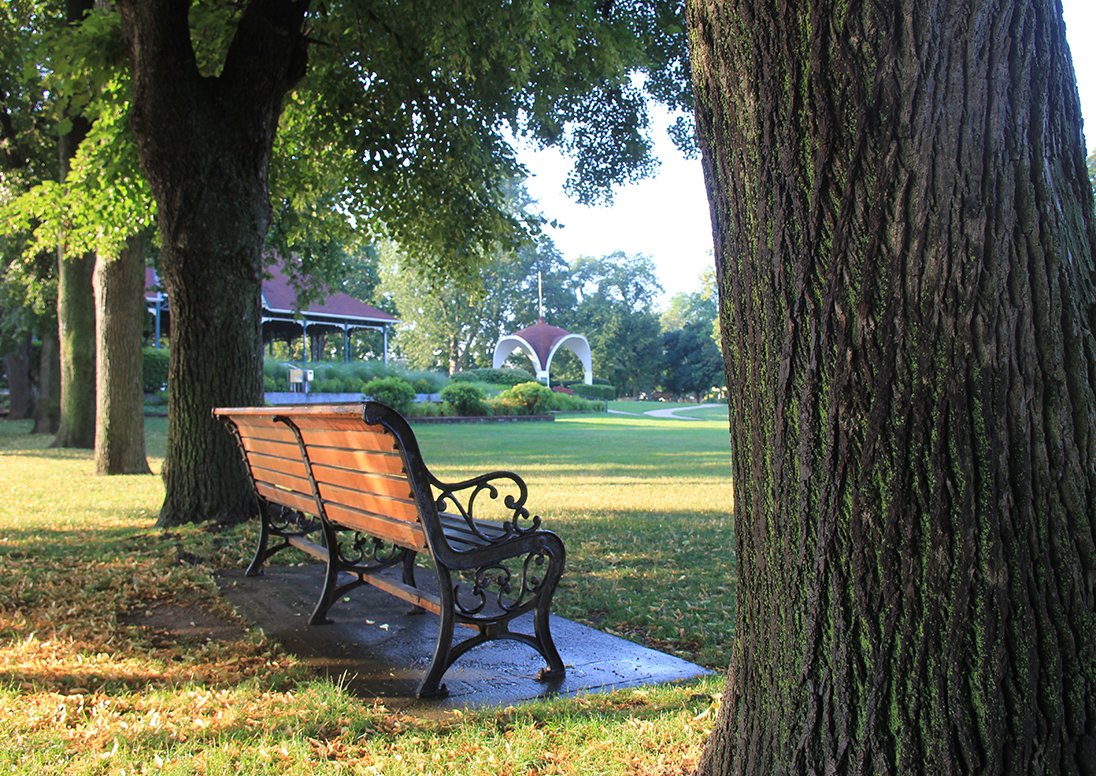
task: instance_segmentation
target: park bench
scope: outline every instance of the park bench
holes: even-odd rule
[[[273,554],[292,546],[326,562],[325,581],[309,623],[324,624],[331,606],[353,588],[368,583],[412,604],[415,612],[430,611],[441,617],[432,659],[417,691],[418,697],[444,696],[448,691],[440,680],[448,668],[470,648],[494,639],[513,639],[535,648],[549,664],[537,675],[542,681],[562,678],[565,669],[549,632],[549,607],[564,566],[565,546],[556,534],[540,529],[540,519],[526,509],[527,487],[518,475],[500,470],[451,484],[437,479],[424,464],[413,430],[400,414],[385,405],[369,402],[363,405],[318,405],[294,407],[217,408],[213,414],[226,422],[240,446],[257,498],[261,523],[257,550],[246,574],[256,576]],[[422,557],[433,569],[436,586],[416,583],[416,559]],[[511,621],[532,610],[533,635],[509,630]],[[453,645],[454,625],[474,628],[478,633]],[[482,519],[485,510],[502,520]]]

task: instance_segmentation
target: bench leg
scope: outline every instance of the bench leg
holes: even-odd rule
[[[554,536],[555,541],[551,542],[548,553],[551,565],[539,596],[534,615],[534,631],[539,650],[549,665],[538,673],[537,679],[545,681],[560,679],[565,675],[565,668],[551,635],[549,617],[552,599],[557,585],[562,575],[565,557],[565,549],[563,543]]]
[[[324,522],[322,529],[322,533],[327,552],[326,568],[324,586],[320,597],[309,620],[310,625],[328,624],[332,622],[327,618],[327,614],[334,602],[338,593],[338,576],[339,572],[338,551],[338,538],[334,529]]]
[[[268,549],[271,532],[267,504],[261,501],[259,510],[260,524],[260,533],[255,554],[244,575],[251,577],[262,575],[263,565],[272,553]]]
[[[451,663],[450,654],[455,623],[452,583],[448,573],[439,568],[438,577],[441,602],[441,611],[439,619],[439,632],[434,654],[426,674],[415,695],[419,698],[440,698],[448,695],[448,688],[440,680]]]
[[[550,630],[549,617],[551,595],[550,593],[538,603],[534,617],[534,631],[539,650],[549,665],[545,668],[541,669],[536,678],[540,681],[549,681],[563,678],[565,674],[564,665],[552,638]]]

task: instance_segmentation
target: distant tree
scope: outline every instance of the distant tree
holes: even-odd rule
[[[59,447],[92,448],[95,440],[96,386],[96,364],[95,303],[93,284],[96,257],[92,251],[73,250],[72,245],[63,240],[57,243],[57,316],[60,350],[60,423],[53,445]],[[60,178],[62,183],[69,174],[72,160],[91,127],[88,121],[81,113],[66,111],[62,118],[69,128],[61,134],[59,142]],[[65,0],[65,22],[73,26],[79,25],[94,7],[94,0]]]
[[[692,394],[699,403],[712,388],[723,386],[725,381],[722,353],[712,338],[710,322],[690,322],[681,328],[663,332],[661,339],[665,366],[661,382],[663,390],[681,397]]]
[[[35,417],[34,433],[55,434],[59,423],[59,381],[55,244],[47,251],[26,252],[27,230],[7,223],[0,231],[0,353],[5,355],[13,392],[13,410]],[[46,88],[34,64],[39,47],[34,44],[40,30],[55,28],[63,23],[63,9],[59,4],[27,1],[0,5],[0,211],[6,208],[25,191],[40,181],[57,177],[57,141],[50,115],[50,105]]]
[[[146,313],[144,295],[146,259],[149,252],[150,232],[129,237],[126,245],[114,259],[100,253],[96,260],[94,283],[96,310],[96,349],[100,356],[97,365],[97,397],[94,460],[96,473],[108,475],[149,473],[145,444],[141,345]]]
[[[583,257],[573,262],[571,287],[579,300],[569,328],[575,333],[585,335],[591,346],[595,376],[609,379],[621,395],[633,395],[653,389],[661,380],[662,356],[659,319],[653,308],[661,289],[651,259],[645,255],[629,256],[621,251],[599,258]]]
[[[62,174],[59,180],[44,178],[21,193],[6,209],[9,222],[30,231],[23,254],[33,255],[53,247],[61,257],[58,264],[62,386],[61,421],[55,445],[94,447],[98,474],[124,474],[148,471],[144,448],[140,350],[144,325],[144,273],[155,206],[138,164],[132,137],[124,129],[128,116],[126,102],[118,97],[128,89],[125,77],[111,63],[111,50],[116,60],[122,53],[117,40],[117,19],[108,15],[87,13],[88,7],[70,2],[70,23],[48,35],[41,66],[54,102],[53,109],[78,131],[62,139]]]
[[[681,292],[672,297],[661,317],[664,370],[662,377],[662,389],[678,396],[694,394],[698,402],[711,388],[725,385],[722,356],[718,343],[718,307],[714,283],[714,270],[707,270],[700,278],[701,289],[694,292]]]
[[[474,366],[473,352],[479,344],[480,326],[479,310],[484,291],[481,284],[440,282],[430,277],[420,264],[392,243],[380,246],[380,267],[381,287],[401,320],[393,344],[398,353],[412,366],[422,369],[440,369],[450,374]]]
[[[549,239],[543,236],[512,251],[499,251],[485,261],[477,277],[460,281],[440,281],[423,269],[424,263],[388,244],[381,247],[381,292],[390,300],[401,322],[393,342],[398,352],[416,367],[453,372],[471,368],[491,366],[494,347],[502,335],[535,323],[538,313],[538,271],[544,279],[545,315],[565,321],[574,314],[574,296],[568,286],[568,268]]]
[[[680,292],[671,297],[660,318],[663,331],[683,328],[688,323],[702,321],[714,329],[718,322],[718,304],[714,269],[706,269],[699,277],[699,289],[691,292]],[[718,336],[713,337],[718,343]]]

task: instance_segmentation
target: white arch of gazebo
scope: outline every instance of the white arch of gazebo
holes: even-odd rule
[[[562,347],[569,350],[579,358],[584,371],[584,383],[590,385],[593,380],[591,348],[585,336],[569,333],[553,343],[543,364],[535,348],[524,338],[516,334],[502,337],[497,344],[493,356],[493,368],[501,368],[513,352],[520,350],[534,363],[536,378],[550,385],[550,371],[553,358]]]

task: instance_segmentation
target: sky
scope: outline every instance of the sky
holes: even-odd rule
[[[583,255],[600,256],[620,250],[630,254],[646,254],[653,258],[664,293],[662,306],[675,293],[699,290],[701,273],[712,265],[712,240],[708,206],[699,159],[685,160],[664,133],[670,119],[664,111],[654,116],[652,136],[661,165],[659,175],[617,190],[612,207],[590,207],[579,205],[563,194],[563,183],[570,165],[557,151],[524,151],[520,157],[533,173],[527,184],[531,195],[538,200],[545,215],[561,223],[561,227],[547,230],[565,259],[571,261]],[[1086,137],[1088,149],[1096,148],[1096,46],[1091,38],[1096,29],[1096,0],[1061,0],[1075,68],[1083,114],[1091,118]]]

